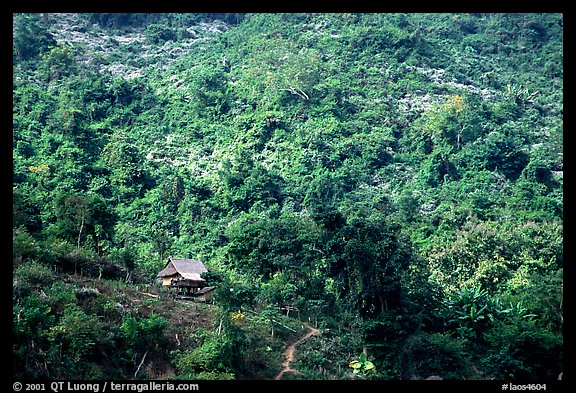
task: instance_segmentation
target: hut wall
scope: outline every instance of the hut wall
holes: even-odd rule
[[[165,286],[170,286],[171,284],[171,280],[177,277],[175,276],[166,276],[162,277],[162,285]]]

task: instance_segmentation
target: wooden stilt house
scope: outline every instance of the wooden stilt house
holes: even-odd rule
[[[206,282],[201,276],[201,274],[208,271],[204,265],[200,260],[188,259],[178,259],[169,257],[164,269],[158,273],[157,277],[162,280],[162,286],[172,288],[175,292],[175,296],[182,298],[200,298],[205,301],[210,296],[209,294],[213,288],[206,286]]]

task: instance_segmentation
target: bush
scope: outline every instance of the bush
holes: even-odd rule
[[[470,356],[466,347],[466,340],[452,337],[448,335],[440,333],[433,333],[431,334],[421,334],[413,336],[409,339],[402,356],[402,366],[403,372],[412,378],[426,378],[432,376],[439,376],[445,379],[467,379],[471,377],[469,369]]]
[[[65,309],[59,323],[47,333],[51,344],[47,356],[47,364],[53,378],[58,379],[86,379],[88,370],[95,378],[102,375],[97,371],[91,361],[96,360],[97,348],[102,345],[104,333],[101,323],[96,316],[88,316],[75,304]]]
[[[37,258],[40,254],[40,248],[34,238],[30,235],[28,231],[24,226],[20,226],[20,227],[13,229],[13,259],[16,263],[24,259],[32,259]]]
[[[493,328],[487,331],[484,336],[490,348],[488,354],[482,362],[486,374],[497,379],[520,379],[533,381],[550,380],[555,380],[560,372],[562,372],[563,344],[562,336],[553,333],[537,325],[536,321],[517,319],[509,323],[500,322],[495,324]]]
[[[528,164],[530,160],[528,155],[522,147],[523,143],[521,139],[513,131],[505,129],[502,132],[496,131],[491,132],[483,138],[481,142],[475,146],[474,158],[480,162],[482,166],[488,170],[500,172],[510,179],[514,180],[518,179],[523,170]]]
[[[146,318],[139,319],[130,315],[125,317],[120,328],[121,334],[129,346],[137,348],[156,346],[159,344],[159,338],[162,337],[164,331],[167,325],[167,321],[161,316],[153,314]]]
[[[45,292],[48,297],[48,302],[52,310],[57,314],[62,313],[69,305],[73,304],[77,304],[77,299],[72,288],[60,281],[57,281],[52,283],[51,287],[46,289]]]
[[[45,287],[54,280],[54,273],[51,268],[41,263],[34,260],[30,260],[21,264],[15,269],[14,274],[15,287],[33,287],[31,288]]]
[[[234,374],[230,372],[231,367],[229,354],[231,350],[226,340],[216,338],[205,341],[200,347],[185,351],[178,355],[176,361],[177,369],[180,376],[187,378],[199,379],[202,375],[202,379],[209,379],[214,376],[217,379],[234,379]]]
[[[151,44],[158,45],[162,44],[167,41],[173,41],[177,39],[177,35],[173,28],[160,24],[151,24],[147,26],[145,33],[147,39]]]
[[[55,324],[55,318],[52,314],[51,309],[38,295],[26,296],[17,302],[13,307],[13,376],[16,378],[26,379],[43,377],[47,377],[48,370],[44,367],[45,357],[41,350],[47,346],[47,341],[46,332],[50,330]]]
[[[14,17],[14,29],[13,52],[14,56],[18,59],[25,60],[31,59],[41,53],[45,51],[52,45],[57,43],[46,27],[42,25],[39,14],[16,14]]]

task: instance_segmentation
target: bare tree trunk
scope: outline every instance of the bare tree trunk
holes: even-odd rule
[[[384,313],[385,309],[385,302],[383,298],[382,299],[382,295],[379,291],[378,293],[378,296],[380,301],[381,307],[381,313]]]
[[[219,337],[221,333],[222,324],[223,320],[223,317],[220,321],[217,334],[218,334]]]
[[[81,220],[81,224],[79,229],[79,233],[77,241],[77,250],[81,249],[80,248],[81,237],[83,230],[85,220],[85,216],[83,215],[82,214]]]
[[[134,379],[135,379],[143,364],[147,355],[148,351],[148,349],[143,356],[139,365],[134,374]]]

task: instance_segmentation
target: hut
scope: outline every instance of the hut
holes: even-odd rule
[[[206,288],[207,288],[205,279],[201,277],[201,274],[208,271],[204,265],[200,260],[188,259],[177,259],[170,256],[164,268],[158,273],[157,278],[161,279],[163,287],[168,287],[176,290],[176,293],[194,297],[197,295],[205,296]],[[203,289],[203,292],[197,293]]]
[[[207,287],[201,288],[193,294],[193,297],[197,300],[206,303],[211,303],[212,301],[213,292],[215,288],[216,287],[209,286]]]

